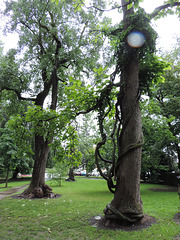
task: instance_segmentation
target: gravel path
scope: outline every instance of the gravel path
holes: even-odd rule
[[[26,184],[26,185],[15,187],[3,192],[0,192],[0,200],[5,197],[9,196],[22,190],[26,188],[29,184]]]

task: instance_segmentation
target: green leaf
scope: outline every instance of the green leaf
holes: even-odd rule
[[[131,3],[127,5],[127,10],[128,10],[133,7],[133,4]]]
[[[136,0],[134,3],[134,7],[135,9],[139,7],[139,0]]]

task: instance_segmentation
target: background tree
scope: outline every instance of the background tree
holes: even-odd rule
[[[171,185],[172,181],[165,181],[170,179],[165,179],[163,176],[167,173],[171,173],[177,169],[176,157],[175,152],[171,151],[171,145],[174,140],[174,137],[169,129],[166,119],[156,116],[145,115],[143,118],[143,126],[144,142],[142,154],[142,162],[141,179],[154,183],[162,183],[164,182]],[[168,174],[165,176],[167,178]]]
[[[0,162],[1,166],[4,170],[6,173],[6,178],[5,176],[6,182],[5,188],[6,187],[8,186],[9,171],[13,170],[17,167],[16,166],[18,160],[15,156],[17,149],[16,145],[13,142],[13,140],[8,130],[6,128],[6,132],[2,133],[1,131],[0,142],[1,142],[0,147],[0,156],[1,154]]]
[[[70,76],[74,76],[78,79],[82,79],[80,73],[90,71],[93,67],[99,56],[99,49],[103,44],[103,38],[96,32],[90,31],[96,26],[100,24],[98,17],[100,14],[95,10],[83,10],[83,8],[78,9],[78,5],[73,5],[64,1],[58,5],[54,4],[49,1],[43,0],[40,5],[38,1],[9,1],[6,2],[6,7],[4,14],[9,16],[9,24],[6,25],[6,31],[18,31],[19,35],[19,47],[18,52],[23,51],[23,56],[20,60],[15,57],[15,52],[10,56],[6,56],[11,64],[4,64],[2,67],[3,71],[1,75],[1,90],[10,90],[15,92],[19,100],[24,100],[33,101],[36,106],[40,107],[35,110],[36,115],[40,116],[39,113],[44,106],[45,101],[49,96],[51,104],[48,99],[48,105],[51,110],[56,110],[58,98],[58,95],[62,97],[59,103],[63,102],[62,92],[64,88],[64,84],[69,84]],[[48,154],[50,149],[49,144],[52,143],[54,132],[52,131],[45,134],[39,131],[35,136],[35,159],[31,183],[29,187],[23,194],[36,197],[36,190],[41,192],[40,196],[52,196],[51,190],[45,183],[45,171]],[[37,119],[40,129],[42,129],[45,122],[41,118]],[[69,117],[74,117],[72,110]]]
[[[69,166],[69,179],[68,177],[67,181],[75,181],[74,176],[74,168],[79,166],[79,165],[81,162],[82,155],[80,151],[78,149],[78,136],[76,131],[74,127],[70,125],[67,129],[65,134],[63,138],[64,138],[65,142],[65,158],[67,159],[66,162]]]
[[[86,176],[88,176],[92,171],[92,170],[96,168],[95,163],[94,153],[95,149],[95,144],[97,140],[98,134],[98,132],[94,117],[92,114],[87,114],[80,118],[80,123],[77,127],[78,137],[79,139],[78,148],[82,155],[81,164],[83,166],[85,166],[86,170]]]
[[[13,116],[19,114],[19,117],[22,116],[25,111],[27,111],[27,107],[30,103],[25,102],[27,101],[21,102],[19,101],[16,94],[12,91],[10,91],[4,90],[0,92],[0,128],[5,131],[7,130],[7,132],[11,138],[13,137],[13,133],[18,125],[16,125],[14,129],[10,127],[10,122],[12,122]],[[17,178],[17,176],[19,172],[23,173],[27,173],[27,171],[29,172],[32,167],[32,157],[26,157],[22,158],[21,156],[25,154],[26,152],[25,150],[24,154],[22,150],[22,155],[20,154],[14,158],[15,164],[14,163],[15,168],[11,168],[11,173],[13,172],[13,176],[9,174],[9,177]],[[15,51],[14,50],[10,50],[5,57],[3,53],[0,58],[0,65],[1,71],[0,75],[2,80],[1,82],[2,86],[6,80],[3,79],[3,77],[6,74],[5,69],[7,70],[7,74],[10,74],[12,69],[13,69],[13,63],[15,59],[14,56]],[[29,135],[28,139],[24,139],[22,146],[25,144],[32,145]],[[13,141],[14,146],[19,149],[24,147],[19,146],[17,142]],[[19,158],[18,163],[17,165],[17,159],[15,158]]]
[[[168,126],[170,131],[174,137],[174,141],[172,141],[171,145],[172,145],[171,149],[175,151],[177,155],[178,161],[178,167],[180,170],[180,145],[179,147],[180,140],[179,136],[180,130],[180,80],[180,71],[179,50],[180,50],[179,45],[174,51],[167,55],[165,59],[169,62],[170,62],[171,69],[164,74],[165,81],[160,83],[156,86],[156,91],[154,91],[155,102],[159,107],[160,111],[159,114],[166,118]]]
[[[170,63],[169,67],[164,73],[161,77],[161,81],[160,81],[152,87],[151,92],[150,99],[145,101],[142,108],[143,116],[143,129],[145,140],[145,144],[143,148],[143,162],[142,167],[143,173],[151,173],[149,176],[151,181],[163,181],[168,184],[177,184],[177,180],[172,172],[177,172],[179,160],[179,108],[179,66],[179,47],[178,47],[169,54],[169,53],[163,58]],[[161,175],[164,171],[164,177]]]
[[[25,171],[29,170],[29,165],[32,161],[31,150],[31,148],[26,147],[26,150],[21,148],[16,142],[14,138],[14,132],[8,125],[4,127],[6,128],[0,128],[0,143],[1,141],[0,148],[0,164],[6,173],[6,186],[7,188],[8,180],[9,176],[11,172],[16,170],[16,169]],[[28,143],[26,140],[26,144],[28,145]]]

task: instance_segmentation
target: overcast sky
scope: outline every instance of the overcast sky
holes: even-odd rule
[[[178,37],[180,40],[180,22],[177,17],[178,16],[174,16],[170,15],[170,16],[160,19],[156,21],[152,21],[153,28],[157,31],[158,35],[157,46],[158,50],[160,47],[163,51],[167,50],[170,50],[176,43]],[[5,52],[10,48],[15,48],[17,44],[18,38],[18,36],[14,34],[10,34],[7,36],[3,36],[2,33],[1,29],[3,25],[2,18],[1,20],[0,35],[0,39],[4,44],[4,52]],[[151,13],[156,7],[162,5],[164,1],[165,0],[144,0],[144,2],[139,5],[145,9],[147,13]],[[119,22],[119,13],[118,15],[113,11],[108,13],[113,19],[114,24],[118,20]],[[0,8],[2,9],[2,1],[0,4]]]
[[[172,48],[177,42],[177,38],[180,38],[180,22],[177,16],[173,15],[169,15],[169,16],[163,18],[155,21],[152,21],[152,25],[153,27],[157,32],[159,36],[158,39],[157,44],[158,48],[162,47],[162,50],[167,50]],[[151,13],[155,8],[161,5],[163,5],[164,0],[145,0],[141,5],[146,11],[147,13]]]

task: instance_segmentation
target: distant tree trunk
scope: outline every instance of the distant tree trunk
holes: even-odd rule
[[[119,95],[121,111],[122,123],[122,130],[119,138],[119,142],[118,163],[116,171],[116,187],[115,191],[114,198],[104,211],[106,218],[111,219],[111,218],[120,219],[124,221],[130,221],[135,222],[143,217],[143,208],[141,199],[140,194],[140,177],[141,167],[142,137],[143,139],[142,131],[142,127],[141,114],[139,104],[139,59],[137,51],[133,51],[133,53],[130,58],[129,62],[125,63],[121,72],[121,89]],[[128,26],[127,19],[128,15],[133,13],[131,8],[128,12],[126,7],[123,7],[125,28],[129,27]],[[125,0],[121,2],[124,6],[127,2]]]
[[[65,180],[70,181],[75,181],[74,174],[74,168],[72,165],[69,170],[69,175],[68,173],[69,177],[68,179]]]
[[[178,144],[176,143],[175,142],[175,147],[177,152],[178,160],[178,167],[180,171],[180,148]]]
[[[9,168],[8,167],[6,174],[5,187],[6,189],[8,185],[9,172]]]
[[[13,174],[12,179],[15,180],[17,179],[19,171],[19,170],[18,166],[14,171]]]

